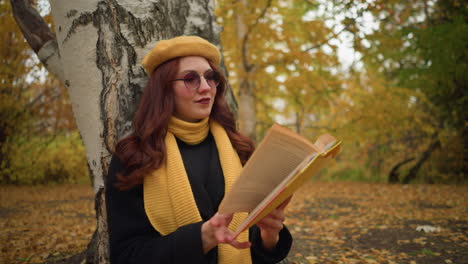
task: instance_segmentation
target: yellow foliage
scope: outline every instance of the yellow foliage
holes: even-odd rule
[[[319,6],[324,4],[305,1],[288,0],[284,1],[218,1],[217,17],[224,29],[221,36],[226,64],[230,73],[230,81],[235,92],[239,92],[241,83],[250,82],[255,98],[256,105],[257,137],[261,138],[274,121],[293,129],[313,140],[317,135],[327,132],[331,133],[344,141],[344,153],[339,158],[339,162],[329,172],[330,177],[343,172],[354,179],[378,181],[386,181],[391,168],[403,160],[413,157],[417,159],[430,143],[432,134],[441,131],[437,119],[437,110],[419,90],[395,86],[380,72],[371,68],[342,72],[337,57],[337,39],[336,32],[325,20],[337,21],[333,16],[333,12],[317,12]],[[395,50],[402,45],[402,39],[390,35],[380,36]],[[343,21],[351,33],[356,25],[353,21]],[[400,12],[400,19],[407,19],[409,12]],[[458,152],[456,160],[463,160],[461,152]],[[355,42],[361,39],[355,36]],[[359,51],[365,53],[365,48]]]
[[[70,134],[63,134],[56,136],[48,145],[40,144],[45,140],[41,138],[35,138],[23,142],[17,141],[17,145],[13,150],[11,162],[10,166],[4,170],[9,174],[12,181],[18,184],[35,184],[58,183],[80,183],[89,182],[89,176],[84,146],[77,131]]]
[[[219,1],[216,13],[224,29],[221,36],[226,64],[230,73],[230,82],[235,92],[239,92],[240,84],[247,81],[251,83],[255,94],[257,118],[257,133],[261,136],[276,118],[284,119],[283,125],[294,127],[301,131],[303,127],[307,126],[307,116],[311,113],[315,113],[331,107],[329,100],[341,81],[331,73],[331,69],[338,64],[336,53],[329,54],[324,52],[323,48],[328,47],[336,51],[336,47],[328,43],[333,35],[332,29],[326,26],[322,18],[306,18],[309,11],[314,11],[316,7],[308,2],[295,0],[287,1]],[[276,111],[278,103],[289,106]]]
[[[55,182],[88,181],[88,175],[83,145],[76,130],[69,100],[66,95],[65,88],[41,70],[42,66],[26,42],[13,17],[10,3],[6,1],[0,1],[0,57],[1,61],[0,66],[0,183],[7,184],[17,184],[24,183],[29,184]],[[44,18],[50,22],[52,17],[48,16]]]

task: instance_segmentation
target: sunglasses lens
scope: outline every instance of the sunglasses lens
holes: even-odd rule
[[[197,89],[200,84],[200,77],[197,73],[191,72],[184,76],[184,81],[187,88],[195,90],[196,89]]]
[[[196,72],[188,72],[190,73],[186,74],[182,80],[184,81],[186,87],[191,90],[195,90],[198,89],[201,83],[201,76]],[[204,74],[204,78],[209,86],[212,88],[216,88],[217,86],[220,82],[220,76],[218,72],[214,71],[209,71]]]
[[[213,88],[216,88],[220,81],[219,73],[218,73],[214,71],[207,72],[204,76],[209,86]]]

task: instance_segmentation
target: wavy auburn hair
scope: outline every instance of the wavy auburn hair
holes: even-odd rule
[[[118,176],[118,181],[116,185],[120,190],[126,190],[143,183],[143,178],[147,175],[161,166],[166,156],[166,147],[164,141],[170,118],[175,110],[174,103],[175,98],[172,82],[176,75],[179,67],[180,58],[175,58],[164,63],[157,67],[151,76],[145,88],[133,121],[134,131],[128,136],[119,141],[116,146],[115,153],[125,167],[125,171]],[[210,118],[218,122],[225,130],[232,144],[239,156],[242,164],[245,164],[252,153],[254,149],[254,144],[249,138],[237,132],[234,116],[228,107],[224,96],[226,89],[226,80],[222,74],[220,74],[220,80],[210,115]],[[213,70],[219,72],[219,70],[215,65],[208,61]]]

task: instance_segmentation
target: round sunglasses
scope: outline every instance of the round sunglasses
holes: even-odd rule
[[[200,86],[201,82],[201,77],[197,72],[193,71],[190,71],[186,73],[186,74],[183,78],[175,79],[171,81],[184,81],[186,88],[192,91],[193,91],[197,90]],[[211,88],[216,88],[217,86],[220,82],[220,75],[218,72],[211,70],[211,71],[204,72],[203,77],[207,83]]]

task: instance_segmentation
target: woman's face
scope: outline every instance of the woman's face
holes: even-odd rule
[[[216,75],[205,58],[197,56],[190,56],[186,57],[182,57],[179,62],[179,69],[174,82],[173,81],[173,86],[175,93],[175,109],[174,116],[182,120],[189,122],[197,122],[202,119],[209,116],[215,99],[217,89],[214,84],[216,80]],[[197,85],[199,77],[201,84]]]

